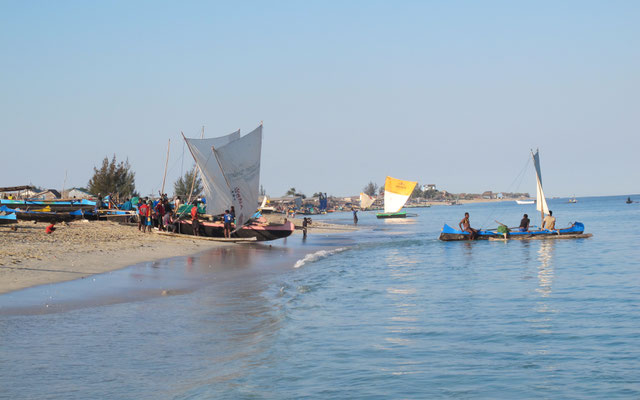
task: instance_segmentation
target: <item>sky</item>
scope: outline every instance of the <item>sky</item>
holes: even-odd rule
[[[56,189],[85,186],[105,156],[129,161],[136,176],[136,187],[142,194],[157,193],[162,184],[168,140],[171,144],[166,192],[171,193],[173,182],[194,163],[182,142],[180,131],[188,137],[220,136],[239,129],[245,135],[264,121],[261,184],[270,196],[282,196],[291,186],[308,195],[320,191],[340,196],[357,195],[370,180],[382,186],[386,175],[433,185],[451,192],[515,191],[535,193],[535,180],[529,150],[539,148],[546,196],[575,196],[639,193],[638,149],[640,144],[640,1],[481,1],[257,1],[253,2],[75,1],[0,1],[0,132],[2,143],[0,186],[30,184]]]

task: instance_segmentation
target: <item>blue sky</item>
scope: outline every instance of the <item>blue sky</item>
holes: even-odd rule
[[[640,3],[633,1],[499,2],[374,1],[320,2],[170,2],[0,1],[0,131],[3,143],[1,187],[29,183],[61,189],[67,172],[67,186],[84,186],[103,157],[115,154],[120,159],[128,158],[136,174],[136,186],[143,194],[160,189],[168,139],[173,140],[168,180],[171,184],[192,162],[181,141],[179,132],[198,137],[203,125],[207,136],[223,135],[239,128],[246,134],[264,120],[261,182],[271,196],[280,196],[291,186],[307,194],[320,191],[341,195],[357,194],[369,180],[382,185],[385,175],[431,183],[453,192],[535,191],[532,167],[521,183],[512,184],[529,158],[529,148],[540,148],[545,191],[548,196],[627,194],[639,192],[638,154],[640,117]]]

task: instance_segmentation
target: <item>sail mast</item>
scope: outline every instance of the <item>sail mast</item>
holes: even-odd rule
[[[164,190],[166,179],[167,170],[170,151],[170,138],[168,141],[168,145],[167,154],[164,172],[163,181],[161,191],[161,195],[165,194],[164,193]]]
[[[200,168],[196,169],[194,167],[194,173],[193,177],[190,191],[187,204],[188,203],[190,204],[194,188],[198,173],[199,169]],[[202,126],[202,130],[201,139],[204,139],[204,126]]]

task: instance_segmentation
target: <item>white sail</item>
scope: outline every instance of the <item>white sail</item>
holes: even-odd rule
[[[536,173],[537,186],[536,197],[536,209],[546,215],[550,213],[547,204],[546,199],[544,195],[542,184],[540,165],[539,154],[538,149],[535,154],[532,151],[532,156],[534,161],[534,165]]]
[[[411,195],[417,183],[412,181],[405,181],[387,176],[385,181],[384,204],[384,213],[396,213],[401,210]]]
[[[360,193],[360,208],[362,209],[366,209],[368,208],[375,202],[376,198],[368,195],[364,193]]]
[[[213,149],[225,177],[231,197],[231,203],[235,208],[237,226],[241,226],[257,211],[259,204],[259,187],[262,134],[262,124],[250,133],[221,147],[214,147]]]
[[[228,208],[232,200],[226,181],[218,163],[212,151],[212,147],[221,147],[240,138],[240,130],[221,137],[201,139],[192,139],[184,138],[196,162],[202,178],[207,213],[214,215],[221,214]]]

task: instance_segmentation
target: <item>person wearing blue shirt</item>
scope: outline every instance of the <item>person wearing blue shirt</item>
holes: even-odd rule
[[[225,213],[223,218],[224,224],[224,237],[226,238],[230,238],[231,226],[233,219],[229,211],[230,210],[225,210]]]

